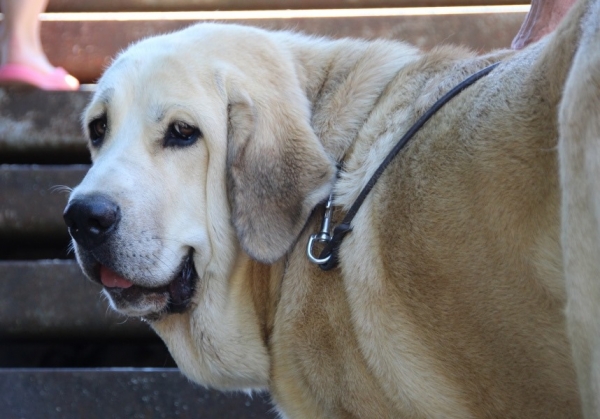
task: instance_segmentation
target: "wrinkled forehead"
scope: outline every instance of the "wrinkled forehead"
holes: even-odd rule
[[[182,106],[197,107],[199,103],[212,102],[224,97],[223,87],[217,70],[210,60],[181,56],[174,50],[149,53],[134,50],[120,56],[107,70],[98,82],[96,91],[84,115],[84,121],[88,121],[92,118],[107,112],[117,104],[121,110],[143,107],[147,109],[151,107],[158,118],[165,107],[169,107],[175,104]]]
[[[201,23],[187,28],[181,31],[145,39],[131,46],[117,57],[113,63],[99,80],[97,94],[94,99],[101,103],[111,96],[125,90],[129,90],[129,97],[172,95],[184,97],[194,93],[208,93],[210,89],[222,96],[226,95],[221,76],[232,67],[244,69],[244,73],[261,75],[259,68],[267,64],[276,69],[278,58],[272,57],[275,47],[268,36],[261,29],[229,24]],[[207,90],[204,92],[193,92],[197,88]]]
[[[182,107],[193,108],[204,113],[227,102],[227,76],[233,69],[244,69],[241,73],[246,74],[257,80],[265,80],[260,68],[265,65],[265,57],[273,53],[274,48],[262,30],[236,25],[204,23],[195,25],[181,31],[146,39],[134,44],[118,56],[98,82],[96,93],[83,116],[84,124],[105,113],[110,114],[114,104],[118,104],[118,113],[128,110],[153,106],[159,109],[174,101]]]

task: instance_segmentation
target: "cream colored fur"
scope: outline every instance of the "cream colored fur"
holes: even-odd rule
[[[583,402],[585,418],[600,418],[600,265],[599,261],[600,249],[600,59],[600,2],[594,2],[584,21],[582,39],[565,86],[565,95],[560,107],[560,136],[559,145],[560,173],[562,189],[562,237],[566,278],[567,300],[566,311],[569,331]]]
[[[498,51],[481,57],[459,47],[442,47],[426,53],[405,44],[391,41],[331,40],[233,25],[201,24],[169,35],[143,40],[120,55],[104,75],[84,116],[84,125],[106,113],[108,133],[100,146],[91,148],[94,166],[70,199],[101,193],[118,203],[123,218],[113,236],[118,248],[111,265],[137,286],[151,289],[166,285],[183,257],[193,248],[198,281],[191,307],[183,314],[167,314],[165,297],[150,297],[142,301],[111,301],[115,309],[128,315],[149,316],[184,374],[199,383],[223,389],[268,389],[283,418],[581,418],[576,368],[587,418],[599,418],[600,336],[598,271],[600,196],[595,180],[599,174],[600,104],[600,1],[580,1],[554,34],[520,52]],[[472,73],[498,60],[502,64],[439,111],[389,166],[359,212],[341,248],[339,269],[324,273],[304,255],[308,237],[319,228],[321,210],[312,211],[334,189],[338,222],[398,138],[442,95]],[[169,124],[179,120],[202,130],[200,141],[188,147],[164,147],[163,136]],[[85,271],[90,256],[76,245],[77,255]],[[335,162],[344,161],[343,174],[336,180]]]

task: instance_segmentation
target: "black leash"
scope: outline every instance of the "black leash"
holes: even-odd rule
[[[311,236],[308,244],[307,255],[312,262],[316,263],[324,270],[330,270],[337,266],[339,247],[344,237],[352,230],[351,223],[364,201],[386,168],[397,155],[432,116],[454,97],[481,78],[487,75],[501,63],[498,62],[487,67],[470,76],[452,89],[441,98],[424,114],[415,123],[398,142],[372,176],[357,198],[340,224],[333,229],[333,235],[328,234],[331,220],[333,195],[330,196],[325,206],[325,213],[320,232]],[[325,245],[318,259],[312,255],[312,248],[315,241]]]

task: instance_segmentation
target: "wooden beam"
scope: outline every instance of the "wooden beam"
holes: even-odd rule
[[[68,0],[50,0],[47,10],[51,12],[102,12],[125,11],[180,11],[203,10],[266,10],[289,9],[322,9],[345,8],[415,7],[464,6],[497,5],[529,4],[528,0],[324,0],[223,0],[114,0],[92,1]]]
[[[269,29],[291,29],[313,34],[338,38],[342,37],[383,38],[403,40],[426,49],[442,44],[462,44],[480,52],[509,47],[512,39],[517,32],[526,14],[522,13],[485,13],[438,15],[341,17],[258,19],[231,19],[227,22],[254,25]],[[198,21],[191,18],[170,20],[132,20],[66,21],[56,20],[44,21],[42,25],[42,40],[44,49],[52,63],[65,68],[84,83],[94,82],[118,52],[134,41],[156,34],[170,32],[190,25]]]

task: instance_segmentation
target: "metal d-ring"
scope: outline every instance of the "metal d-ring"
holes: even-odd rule
[[[332,207],[333,193],[329,195],[329,196],[325,206],[325,212],[320,231],[310,236],[307,247],[307,256],[311,262],[321,265],[328,262],[331,257],[331,252],[326,256],[321,258],[313,255],[313,244],[316,242],[327,245],[331,241],[332,237],[330,233],[331,218],[333,211]]]

